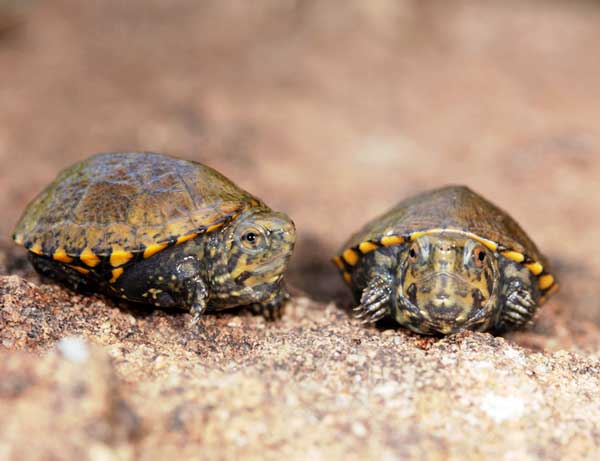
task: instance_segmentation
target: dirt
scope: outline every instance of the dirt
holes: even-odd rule
[[[600,62],[592,53],[600,38],[600,4],[590,1],[429,2],[380,0],[375,2],[269,1],[245,3],[176,1],[82,2],[50,0],[21,9],[0,33],[0,399],[0,459],[230,459],[243,456],[248,459],[597,459],[600,454],[600,287],[600,252],[596,246],[600,197]],[[190,315],[122,304],[106,298],[79,295],[36,276],[22,251],[12,245],[9,233],[29,200],[64,167],[99,151],[152,150],[206,162],[294,219],[300,235],[288,277],[294,296],[281,320],[270,323],[244,309],[203,317],[198,328],[190,328]],[[540,311],[533,328],[501,337],[468,333],[441,339],[414,335],[394,326],[363,327],[347,314],[352,301],[329,258],[353,231],[409,194],[450,183],[466,184],[510,212],[523,226],[554,265],[561,289]]]

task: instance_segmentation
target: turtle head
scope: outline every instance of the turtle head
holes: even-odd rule
[[[260,303],[268,302],[279,295],[280,283],[292,253],[296,238],[295,224],[286,214],[268,210],[260,209],[248,211],[239,216],[225,232],[228,251],[226,263],[229,283],[233,283],[233,287],[230,291],[237,304]]]
[[[458,234],[443,233],[422,236],[412,241],[406,249],[401,267],[397,315],[399,321],[423,333],[433,333],[437,332],[445,334],[471,329],[477,330],[487,327],[493,320],[498,297],[498,279],[499,269],[497,260],[492,252],[482,244],[475,240]]]

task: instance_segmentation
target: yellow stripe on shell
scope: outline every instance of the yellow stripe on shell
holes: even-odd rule
[[[389,235],[391,236],[386,236],[382,237],[380,241],[381,245],[386,246],[390,246],[404,243],[404,238],[401,236],[397,236]]]
[[[525,256],[521,253],[514,251],[504,251],[500,253],[502,254],[501,255],[515,262],[520,263],[524,261],[525,260]]]
[[[471,239],[475,240],[483,245],[491,251],[495,252],[498,248],[498,244],[492,241],[481,237],[473,233],[455,229],[448,229],[436,228],[425,231],[421,231],[415,232],[410,235],[410,239],[413,241],[423,236],[428,235],[445,233],[452,234],[458,234]]]
[[[64,248],[60,247],[54,252],[53,257],[53,259],[57,261],[65,263],[69,263],[73,262],[73,258],[67,255],[67,254]]]
[[[73,265],[69,265],[67,266],[75,270],[80,273],[85,275],[89,274],[89,270],[85,268],[79,266]]]
[[[223,226],[224,224],[224,222],[219,222],[221,223],[218,223],[208,227],[206,230],[207,233],[209,233]]]
[[[340,256],[337,256],[333,258],[333,260],[334,264],[341,270],[343,270],[344,269],[344,265],[342,260]]]
[[[124,270],[123,268],[117,268],[112,270],[112,277],[109,282],[110,283],[115,283],[119,277],[123,274]]]
[[[143,258],[146,259],[163,250],[167,247],[168,247],[168,242],[164,242],[162,243],[150,245],[144,250],[143,254]]]
[[[185,242],[190,240],[194,238],[199,234],[197,233],[191,233],[193,234],[186,235],[179,237],[176,241],[176,245],[178,245]]]
[[[82,252],[79,257],[80,260],[85,264],[90,267],[94,267],[98,265],[100,261],[99,257],[88,247],[86,247]]]
[[[365,241],[360,244],[358,248],[362,252],[360,253],[366,254],[377,249],[378,245],[368,241]]]
[[[29,251],[37,255],[42,255],[42,246],[40,242],[35,242],[29,249]]]
[[[350,273],[348,272],[344,272],[343,275],[343,277],[346,283],[349,284],[351,283],[352,278]]]
[[[348,249],[344,251],[342,256],[345,261],[350,265],[352,266],[356,265],[359,259],[359,255],[352,249]]]
[[[133,258],[134,254],[125,250],[121,247],[117,245],[113,246],[109,261],[110,261],[111,266],[116,267],[120,266],[126,263]]]
[[[545,274],[541,276],[540,276],[538,280],[538,285],[540,289],[541,290],[546,290],[550,288],[554,283],[554,277],[550,274]]]
[[[538,262],[532,262],[534,263],[525,264],[525,267],[527,267],[533,275],[540,275],[543,271],[544,269],[542,265]]]

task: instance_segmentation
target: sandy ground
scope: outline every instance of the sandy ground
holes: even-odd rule
[[[600,4],[592,1],[425,2],[419,1],[328,2],[304,0],[248,2],[136,1],[83,2],[50,0],[37,3],[19,25],[0,31],[0,344],[3,374],[10,377],[0,400],[14,410],[0,417],[0,459],[50,458],[65,440],[62,458],[155,459],[176,454],[194,456],[304,459],[370,457],[421,459],[597,459],[599,447],[600,253],[596,244],[600,220],[600,61],[594,52],[600,40]],[[85,298],[38,279],[8,237],[23,208],[62,168],[93,153],[120,150],[152,150],[203,161],[294,218],[300,235],[288,278],[295,295],[282,322],[267,324],[243,310],[203,319],[201,330],[190,331],[188,315],[121,306],[102,298]],[[450,183],[465,183],[512,213],[553,263],[562,290],[543,307],[533,329],[499,338],[468,334],[442,340],[423,339],[394,328],[365,328],[348,318],[349,295],[328,259],[351,232],[410,193]],[[73,335],[86,338],[84,360],[77,362],[55,349],[58,340]],[[79,378],[90,392],[74,395],[55,381]],[[35,447],[21,443],[33,427],[46,434]],[[66,401],[64,412],[37,402]],[[101,429],[87,429],[77,422],[76,413]]]

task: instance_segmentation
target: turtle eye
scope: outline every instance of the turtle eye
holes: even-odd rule
[[[487,255],[485,249],[481,246],[477,246],[473,249],[472,254],[472,261],[475,267],[481,269],[484,265],[487,258]]]
[[[242,236],[242,240],[243,240],[251,244],[253,244],[256,240],[258,235],[251,231],[249,231]]]
[[[239,238],[242,247],[250,251],[263,249],[267,243],[267,239],[264,232],[257,228],[252,227],[244,230],[241,234]]]
[[[410,262],[415,263],[418,261],[419,257],[419,246],[416,242],[411,245],[408,254]]]

